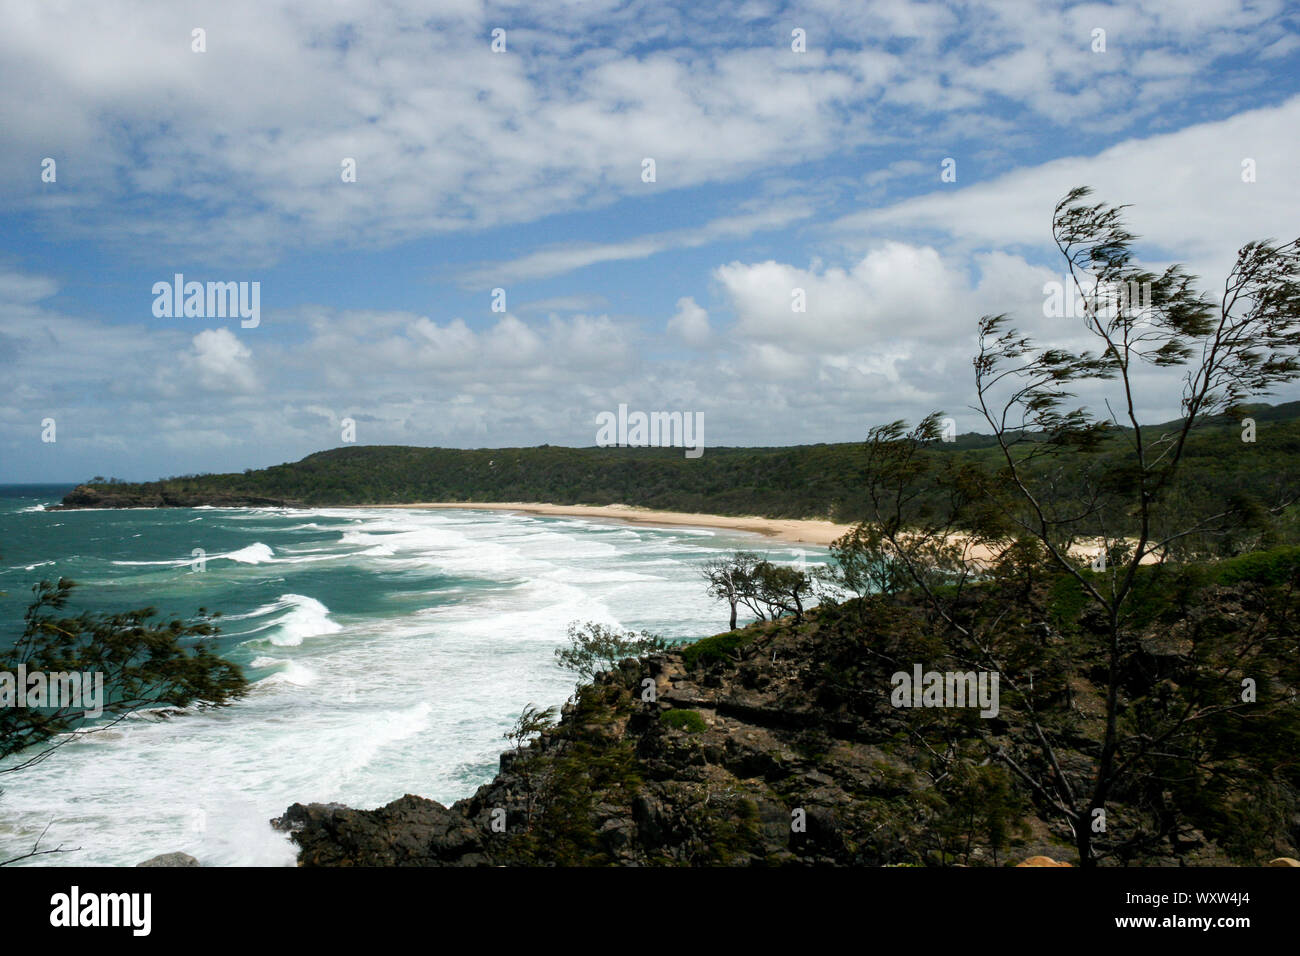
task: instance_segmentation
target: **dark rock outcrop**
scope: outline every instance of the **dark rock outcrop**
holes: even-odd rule
[[[966,593],[962,614],[992,601],[1000,639],[1038,679],[1033,707],[1007,682],[995,717],[970,706],[895,702],[894,678],[922,662],[935,673],[968,670],[942,620],[906,598],[835,603],[810,611],[805,622],[770,621],[618,665],[580,689],[556,723],[527,746],[502,754],[497,777],[451,807],[410,795],[377,810],[295,804],[276,824],[294,835],[303,865],[713,865],[974,866],[1079,864],[1076,830],[1031,774],[1049,782],[1059,774],[1084,786],[1092,777],[1105,728],[1104,688],[1106,644],[1089,636],[1089,615],[1045,584],[1029,600],[1021,591]],[[1269,590],[1236,582],[1198,586],[1193,612],[1171,605],[1175,624],[1153,615],[1165,632],[1140,643],[1121,679],[1144,719],[1177,720],[1186,709],[1169,703],[1179,684],[1220,692],[1223,649],[1255,648],[1252,666],[1280,687],[1257,729],[1236,722],[1177,724],[1185,740],[1166,733],[1158,763],[1119,779],[1104,808],[1108,850],[1088,859],[1101,865],[1190,866],[1294,860],[1300,840],[1300,791],[1286,744],[1297,731],[1294,698],[1300,557],[1287,554],[1215,568],[1278,582]],[[1217,754],[1202,780],[1191,783],[1170,755],[1177,744],[1195,762]],[[1215,780],[1215,768],[1260,767],[1256,777]],[[1043,751],[1044,722],[1051,720],[1050,761]],[[1235,706],[1237,685],[1230,679],[1227,699]]]
[[[66,510],[100,508],[146,508],[211,506],[216,507],[303,507],[302,501],[236,494],[189,494],[173,492],[157,484],[140,486],[128,485],[119,491],[112,485],[79,485],[62,499],[61,504],[52,506],[47,510]]]
[[[452,863],[463,865],[487,864],[488,860],[482,851],[482,834],[461,815],[433,801],[409,794],[376,811],[358,811],[339,804],[294,804],[283,816],[272,821],[276,828],[292,833],[301,848],[299,860],[302,865],[337,866],[422,866]]]
[[[201,865],[196,858],[188,854],[180,852],[173,852],[156,856],[138,864],[137,867],[197,867]]]
[[[556,725],[524,749],[503,753],[497,778],[450,807],[411,794],[376,810],[358,810],[335,804],[295,804],[272,825],[293,835],[301,865],[366,866],[587,865],[904,865],[945,858],[932,833],[935,813],[925,756],[911,748],[897,714],[880,693],[846,697],[825,689],[825,670],[839,652],[833,635],[818,640],[817,628],[770,624],[747,628],[743,646],[726,653],[687,658],[679,652],[626,661],[584,688]],[[1063,852],[1061,838],[1043,828],[1015,842],[1015,857]],[[976,838],[966,857],[971,862],[1001,862],[1005,857]],[[650,682],[655,687],[654,701],[643,700]]]

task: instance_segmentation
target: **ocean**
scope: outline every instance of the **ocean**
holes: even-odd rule
[[[742,546],[779,561],[825,562],[825,549],[790,546],[747,532],[626,525],[611,521],[466,510],[323,509],[174,509],[47,511],[71,486],[0,486],[0,640],[12,645],[36,581],[66,577],[79,582],[71,609],[119,610],[153,605],[166,615],[190,616],[201,606],[224,613],[211,648],[243,667],[254,686],[235,705],[159,721],[133,719],[70,743],[38,766],[0,778],[0,860],[26,851],[48,825],[41,848],[60,846],[72,852],[34,858],[26,865],[133,865],[164,851],[190,852],[205,865],[293,865],[296,850],[267,823],[294,802],[332,802],[370,809],[412,792],[450,805],[495,776],[505,732],[526,704],[559,705],[574,691],[574,678],[553,660],[571,622],[593,621],[685,641],[726,630],[728,610],[708,597],[696,566],[707,557]],[[195,548],[205,556],[204,570],[194,570]]]

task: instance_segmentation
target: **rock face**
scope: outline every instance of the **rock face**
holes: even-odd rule
[[[411,794],[377,810],[297,803],[273,824],[294,835],[301,865],[382,866],[586,865],[799,866],[1068,866],[1079,863],[1072,829],[998,757],[1018,755],[1017,767],[1038,758],[1037,725],[1006,692],[996,715],[982,716],[972,708],[897,706],[890,688],[906,662],[932,661],[945,650],[921,607],[897,602],[848,603],[815,609],[801,625],[770,621],[636,660],[625,660],[580,689],[555,724],[526,746],[502,754],[496,778],[449,807]],[[1149,837],[1142,827],[1169,825],[1149,812],[1152,789],[1131,785],[1145,803],[1117,794],[1107,806],[1110,825],[1138,835],[1135,846],[1101,858],[1102,865],[1219,865],[1250,860],[1249,850],[1226,848],[1240,833],[1204,808],[1198,817],[1182,809],[1168,840]],[[1100,693],[1089,658],[1075,658],[1080,676],[1058,693],[1071,735],[1059,734],[1054,758],[1079,780],[1091,772]],[[1253,858],[1295,857],[1296,831],[1288,830]],[[1216,625],[1241,618],[1232,589],[1217,596]],[[1054,647],[1062,639],[1027,622],[1024,641]],[[1278,813],[1294,813],[1286,781],[1277,782]]]
[[[181,852],[174,852],[156,856],[136,865],[139,867],[198,867],[202,864],[194,857]]]
[[[303,865],[334,866],[423,866],[450,863],[462,865],[485,865],[490,861],[483,853],[482,833],[459,814],[432,801],[410,794],[376,811],[358,811],[339,804],[295,804],[283,816],[273,821],[273,826],[293,833],[301,848],[299,861]]]
[[[126,485],[119,491],[112,485],[80,485],[64,497],[61,504],[53,506],[47,510],[67,510],[91,508],[188,507],[208,506],[219,507],[301,507],[302,503],[296,500],[225,494],[180,494],[167,490],[158,483],[147,485]]]
[[[272,825],[293,834],[301,866],[654,865],[999,865],[1045,850],[1062,854],[1062,841],[1040,826],[996,847],[977,832],[952,834],[926,775],[926,756],[913,748],[885,694],[841,695],[826,687],[826,673],[844,651],[835,632],[770,623],[705,641],[685,651],[624,661],[611,673],[601,674],[564,708],[560,722],[524,749],[503,753],[497,778],[451,808],[411,794],[376,810],[357,810],[334,804],[295,804]]]

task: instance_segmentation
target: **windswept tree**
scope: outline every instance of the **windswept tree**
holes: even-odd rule
[[[513,771],[519,774],[525,794],[525,826],[531,827],[539,795],[549,781],[551,774],[550,761],[546,759],[531,761],[524,759],[524,751],[538,736],[553,727],[555,723],[556,710],[554,706],[541,709],[529,702],[509,730],[503,736],[511,745],[513,759],[511,765]]]
[[[730,608],[729,629],[736,630],[738,607],[743,603],[755,610],[762,619],[764,613],[753,605],[758,604],[755,598],[754,571],[762,560],[756,552],[739,550],[709,559],[700,565],[699,572],[706,582],[708,594],[715,599],[726,602]]]
[[[154,607],[117,613],[64,613],[76,582],[60,578],[57,583],[42,581],[33,588],[36,598],[26,613],[22,637],[0,656],[0,672],[102,675],[105,694],[100,717],[88,716],[80,702],[59,702],[53,707],[0,707],[0,759],[16,755],[20,758],[1,768],[0,774],[20,772],[44,760],[77,735],[101,731],[142,710],[165,707],[222,706],[244,694],[248,685],[238,666],[215,655],[200,642],[218,633],[214,615],[201,608],[193,620],[162,620]]]
[[[699,572],[706,582],[709,595],[728,603],[730,611],[729,627],[736,630],[738,607],[744,605],[761,621],[774,620],[786,614],[792,615],[797,623],[802,621],[807,597],[821,578],[804,570],[772,562],[752,551],[738,550],[709,560],[700,565]]]
[[[65,694],[44,697],[38,706],[0,706],[0,759],[10,758],[0,769],[0,776],[21,772],[50,757],[61,747],[80,736],[110,728],[131,715],[160,708],[211,707],[225,705],[244,694],[248,686],[239,666],[214,655],[201,641],[219,633],[214,621],[218,616],[201,608],[193,620],[162,620],[153,607],[118,613],[69,613],[66,608],[76,583],[62,578],[55,583],[43,580],[33,588],[35,599],[26,612],[23,633],[13,645],[0,653],[0,672],[16,682],[19,674],[40,675],[48,686],[71,687],[72,675],[84,675],[97,682],[102,679],[103,696],[94,714],[87,711],[84,692],[72,700]],[[35,847],[21,858],[43,853]]]
[[[785,615],[791,615],[795,624],[803,623],[804,602],[814,583],[814,578],[806,572],[796,567],[763,561],[754,568],[752,588],[757,600],[765,606],[773,620]]]
[[[530,703],[523,710],[512,726],[503,736],[511,745],[516,756],[522,755],[524,748],[538,735],[554,725],[556,710],[554,706],[542,709]]]
[[[1162,842],[1178,850],[1196,842],[1181,806],[1205,806],[1206,794],[1228,783],[1252,794],[1251,805],[1281,819],[1298,777],[1276,753],[1296,738],[1297,637],[1295,569],[1280,568],[1272,590],[1200,584],[1195,574],[1161,568],[1179,542],[1234,533],[1250,517],[1247,506],[1228,496],[1219,508],[1187,508],[1182,474],[1197,427],[1300,375],[1300,243],[1250,242],[1241,249],[1217,302],[1202,296],[1180,265],[1153,272],[1139,266],[1120,208],[1084,203],[1089,191],[1077,188],[1054,209],[1053,234],[1084,307],[1080,327],[1063,330],[1063,341],[1090,335],[1098,344],[1093,352],[1038,346],[1000,315],[981,318],[975,372],[977,407],[995,433],[995,464],[977,469],[940,452],[938,412],[910,429],[900,422],[874,429],[868,439],[867,520],[834,546],[844,577],[888,595],[908,590],[944,638],[949,666],[1000,673],[1006,728],[978,727],[988,757],[1008,768],[1030,792],[1041,811],[1068,826],[1083,866],[1107,857],[1136,860]],[[1181,418],[1156,432],[1140,422],[1139,411],[1158,402],[1159,369],[1182,370]],[[1057,595],[1078,594],[1068,624],[1056,619]],[[939,777],[956,771],[952,758],[939,742]],[[1229,611],[1196,607],[1209,594]],[[1106,819],[1111,800],[1123,806],[1121,819]]]
[[[575,621],[568,625],[569,645],[555,649],[555,655],[560,666],[577,674],[581,683],[590,683],[598,672],[611,670],[626,658],[634,658],[666,649],[670,645],[664,639],[647,631],[620,633],[605,625],[594,622],[579,623]]]
[[[991,561],[990,554],[1008,546],[1008,526],[1001,514],[995,488],[988,482],[986,472],[973,464],[931,454],[942,433],[942,415],[936,411],[910,429],[902,420],[871,428],[867,438],[863,486],[867,515],[858,525],[831,545],[837,583],[861,595],[874,594],[888,600],[906,588],[917,588],[933,599],[940,588],[954,601]]]
[[[1250,706],[1240,701],[1189,709],[1183,721],[1154,738],[1144,733],[1125,735],[1124,677],[1139,647],[1131,619],[1141,566],[1164,562],[1169,545],[1190,535],[1213,533],[1235,520],[1230,505],[1212,514],[1171,513],[1170,503],[1193,431],[1213,415],[1233,413],[1248,398],[1265,394],[1300,375],[1300,238],[1282,245],[1254,240],[1241,248],[1216,302],[1203,295],[1180,265],[1155,273],[1140,267],[1121,207],[1084,202],[1091,190],[1076,187],[1055,207],[1052,232],[1083,306],[1082,328],[1098,343],[1095,352],[1039,347],[1008,324],[1006,315],[986,316],[979,323],[979,350],[974,362],[979,411],[993,429],[1003,461],[1002,480],[1019,505],[1007,511],[1020,532],[1037,540],[1050,562],[1074,580],[1100,614],[1106,646],[1104,729],[1091,778],[1084,783],[1054,770],[1050,782],[1026,779],[1050,797],[1071,822],[1082,862],[1092,862],[1094,826],[1119,778],[1140,756],[1161,748],[1183,723]],[[1138,419],[1146,398],[1140,391],[1140,373],[1147,368],[1183,368],[1180,421],[1171,428],[1154,432]],[[1055,465],[1068,460],[1068,467],[1082,467],[1083,497],[1054,495]],[[1106,415],[1073,403],[1081,387],[1105,396]],[[1096,541],[1097,559],[1082,563],[1075,549],[1081,541]],[[1121,442],[1124,454],[1098,453]]]

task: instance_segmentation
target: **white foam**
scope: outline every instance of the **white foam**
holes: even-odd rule
[[[278,684],[286,684],[296,687],[305,687],[317,682],[317,674],[310,668],[295,662],[286,662],[282,669],[258,681],[254,686],[255,691],[264,692]]]
[[[302,531],[268,530],[267,513],[225,511],[217,520],[240,546],[186,584],[237,584],[222,620],[252,668],[265,673],[250,694],[231,705],[164,721],[132,720],[70,743],[53,758],[5,780],[0,859],[24,852],[49,823],[43,844],[84,848],[72,855],[32,859],[27,865],[132,865],[157,853],[184,850],[206,865],[294,865],[295,847],[266,823],[294,802],[337,801],[356,807],[376,807],[413,792],[450,804],[493,777],[506,742],[501,737],[525,704],[558,705],[573,691],[574,676],[556,667],[553,652],[574,620],[657,633],[672,638],[712,634],[726,626],[727,608],[709,599],[694,567],[718,549],[757,541],[740,533],[699,534],[579,521],[563,523],[497,512],[313,509],[292,514],[338,531],[341,540],[304,540]],[[374,593],[367,617],[351,603],[341,624],[325,602],[343,607],[317,577],[325,569],[350,589],[361,574]],[[186,522],[186,514],[149,512],[148,521]],[[257,598],[248,599],[241,585],[254,576]],[[438,586],[433,577],[455,576],[455,589]],[[138,563],[185,566],[188,560]],[[287,583],[269,582],[268,568]],[[148,548],[149,534],[132,547]],[[295,563],[306,557],[332,563]]]
[[[274,560],[274,553],[270,546],[260,542],[255,543],[239,550],[216,556],[222,558],[242,563],[253,564],[259,564]]]
[[[258,564],[275,561],[273,549],[260,541],[246,547],[232,552],[208,556],[208,562],[224,559],[246,564]],[[139,561],[115,560],[110,563],[119,566],[170,566],[175,567],[191,564],[194,558],[188,557],[174,560]]]
[[[331,553],[319,555],[310,555],[293,558],[282,558],[276,559],[277,563],[290,564],[308,563],[313,562],[336,560],[348,557],[346,553]]]
[[[338,632],[343,628],[329,617],[329,609],[319,601],[307,596],[295,594],[283,594],[279,599],[282,604],[288,607],[288,611],[278,622],[270,638],[272,644],[279,646],[296,646],[301,644],[305,638]]]

